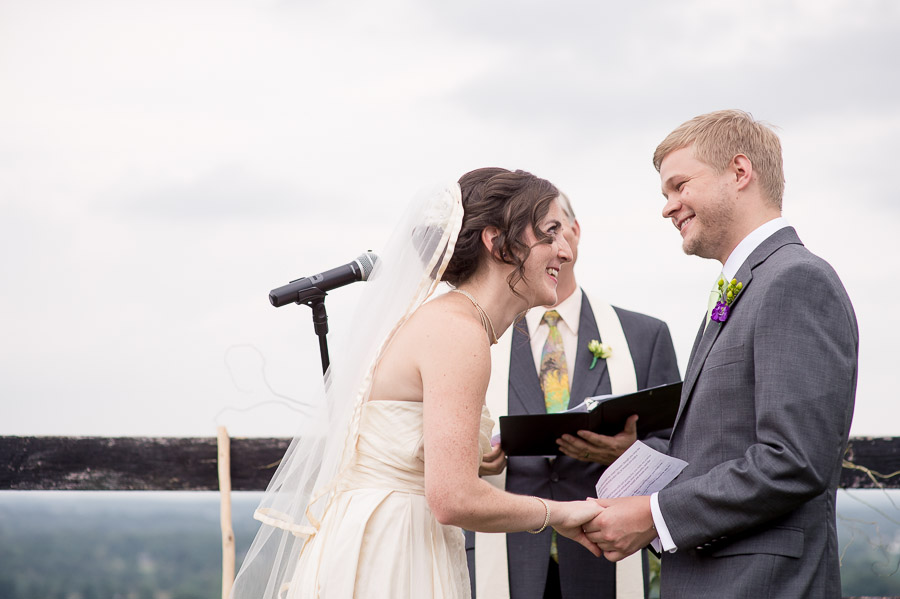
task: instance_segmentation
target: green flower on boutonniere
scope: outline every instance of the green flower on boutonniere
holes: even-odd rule
[[[590,341],[588,345],[588,350],[593,354],[593,358],[590,369],[594,368],[598,359],[606,359],[610,357],[612,353],[612,348],[608,344],[602,343],[595,339]]]

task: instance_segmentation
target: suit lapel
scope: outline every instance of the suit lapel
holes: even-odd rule
[[[691,358],[697,353],[697,350],[700,343],[707,327],[706,326],[706,317],[704,317],[697,334],[690,354]],[[690,363],[690,357],[689,360]]]
[[[691,392],[706,359],[721,329],[723,323],[711,321],[699,337],[699,342],[695,343],[695,347],[689,360],[689,365],[685,376],[680,403],[674,426],[677,427],[678,423],[690,397]],[[748,286],[745,284],[744,289]]]
[[[509,392],[508,411],[509,415],[528,414],[540,414],[547,413],[539,378],[535,368],[530,342],[530,336],[525,318],[513,324],[509,376]]]
[[[706,359],[723,327],[728,324],[715,321],[711,321],[703,332],[699,336],[692,351],[685,377],[679,409],[674,426],[677,427],[683,412],[690,399],[693,388],[701,372]],[[793,227],[787,227],[774,233],[756,248],[738,270],[734,277],[744,285],[729,309],[735,310],[746,292],[752,280],[753,269],[763,262],[779,248],[792,243],[801,243]]]
[[[572,379],[569,407],[573,407],[583,402],[585,398],[597,395],[596,391],[607,370],[606,360],[598,360],[593,370],[589,368],[594,357],[587,348],[589,341],[594,339],[601,340],[598,326],[586,294],[583,294],[582,304],[580,313],[578,335],[578,342],[575,358],[569,366],[569,374]]]

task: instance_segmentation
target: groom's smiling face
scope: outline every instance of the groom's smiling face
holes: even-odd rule
[[[660,168],[663,196],[667,199],[661,215],[668,218],[679,231],[683,240],[683,249],[686,254],[717,259],[724,263],[733,246],[729,228],[734,219],[734,192],[727,170],[720,173],[709,165],[696,159],[690,146],[672,152],[663,159]]]

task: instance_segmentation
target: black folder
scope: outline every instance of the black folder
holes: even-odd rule
[[[564,433],[576,436],[578,430],[589,430],[606,435],[614,435],[621,432],[628,417],[638,413],[637,431],[639,439],[652,432],[673,427],[680,401],[682,382],[649,388],[628,394],[595,397],[586,399],[588,411],[541,414],[509,415],[499,417],[501,445],[506,454],[512,456],[540,456],[562,455],[556,442]]]

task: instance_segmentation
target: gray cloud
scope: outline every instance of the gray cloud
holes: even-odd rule
[[[439,15],[455,25],[468,42],[504,46],[503,59],[456,91],[455,100],[480,119],[545,128],[551,134],[581,137],[628,132],[640,127],[667,129],[695,115],[718,108],[741,107],[760,115],[773,115],[784,121],[830,118],[861,112],[890,117],[900,112],[900,80],[896,56],[900,55],[900,21],[897,10],[888,7],[880,17],[843,28],[838,14],[818,31],[803,23],[812,16],[795,6],[783,8],[768,21],[745,21],[707,14],[711,21],[698,20],[696,11],[679,12],[667,3],[605,11],[591,4],[569,10],[503,10],[444,3]],[[766,25],[785,30],[775,35]]]
[[[136,186],[131,181],[121,181],[101,195],[96,206],[102,211],[108,211],[133,218],[147,218],[164,220],[211,221],[242,219],[256,220],[298,215],[317,205],[310,193],[287,184],[275,183],[264,177],[256,176],[239,165],[229,165],[216,168],[184,182],[171,182],[156,186]]]

